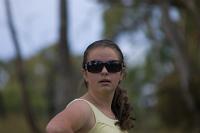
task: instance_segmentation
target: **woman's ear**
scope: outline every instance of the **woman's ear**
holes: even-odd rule
[[[81,71],[82,74],[85,81],[87,82],[87,74],[86,70],[82,68]]]
[[[126,73],[125,69],[122,69],[121,74],[120,81],[121,81],[125,78],[126,74]]]

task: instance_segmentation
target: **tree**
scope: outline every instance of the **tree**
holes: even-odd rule
[[[3,97],[2,92],[0,89],[0,117],[5,118],[6,115],[6,111]]]
[[[57,69],[58,71],[57,84],[55,92],[55,98],[56,112],[57,112],[64,108],[68,102],[69,103],[75,96],[76,90],[76,86],[77,76],[73,66],[73,63],[69,46],[68,35],[68,1],[66,0],[60,0],[60,9],[59,7],[60,13],[60,23],[59,40],[57,48],[58,48],[58,58]]]
[[[8,24],[10,30],[11,36],[12,41],[16,51],[16,70],[18,77],[19,82],[20,84],[22,99],[23,108],[26,119],[29,125],[32,132],[35,133],[39,133],[40,131],[35,122],[35,120],[31,107],[30,98],[28,93],[28,89],[27,78],[28,78],[25,71],[24,63],[22,58],[21,51],[18,39],[16,30],[13,23],[13,18],[10,6],[10,2],[9,0],[5,0],[5,5],[7,14]]]
[[[188,1],[184,0],[168,0],[164,1],[158,0],[119,0],[115,1],[111,0],[103,0],[102,2],[107,5],[109,5],[104,15],[105,25],[105,30],[104,35],[115,39],[119,36],[124,33],[131,33],[139,29],[144,31],[149,39],[151,46],[151,50],[147,59],[150,63],[147,62],[146,65],[152,65],[145,68],[152,68],[145,72],[151,73],[151,79],[147,82],[152,82],[156,84],[158,88],[158,101],[161,102],[163,98],[161,94],[170,92],[170,90],[164,89],[163,86],[167,84],[169,86],[176,89],[178,93],[175,95],[167,95],[166,100],[177,98],[181,99],[182,103],[182,106],[172,106],[169,102],[163,105],[166,106],[165,110],[160,107],[160,111],[165,112],[169,111],[171,108],[179,110],[186,108],[193,114],[192,118],[194,130],[199,131],[198,127],[200,118],[199,104],[200,102],[199,98],[200,94],[197,88],[200,86],[200,85],[195,82],[198,81],[199,82],[198,76],[200,72],[200,46],[200,39],[199,35],[200,31],[199,24],[200,26],[199,17],[200,2],[196,0],[192,0]],[[170,72],[165,71],[164,67],[167,67],[167,64],[172,64],[174,69],[171,69]],[[178,15],[178,18],[172,18],[175,11]],[[186,118],[180,117],[180,122]],[[186,123],[190,123],[190,120],[186,121]],[[179,85],[173,83],[176,81]],[[160,103],[158,106],[164,104]],[[114,18],[109,16],[114,16],[115,20]],[[161,112],[161,118],[163,115]]]

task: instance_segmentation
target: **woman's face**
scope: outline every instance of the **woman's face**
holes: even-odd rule
[[[123,76],[123,72],[122,71],[114,73],[109,73],[106,68],[105,66],[104,66],[101,72],[97,73],[93,73],[89,72],[86,70],[84,70],[83,74],[84,78],[88,85],[88,89],[89,91],[92,90],[99,92],[104,92],[111,91],[113,92],[118,85],[120,80],[122,80]],[[92,61],[94,60],[99,61],[105,62],[113,60],[118,60],[119,62],[119,58],[117,53],[118,52],[110,48],[106,47],[97,47],[99,48],[92,49],[89,53],[87,58],[87,62]]]

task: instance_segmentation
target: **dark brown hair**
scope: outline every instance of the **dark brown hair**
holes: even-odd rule
[[[119,121],[115,123],[117,126],[118,124],[122,131],[123,130],[128,130],[132,128],[133,128],[133,120],[135,120],[131,115],[131,113],[133,109],[130,104],[128,100],[127,91],[119,87],[119,84],[117,88],[116,88],[112,103],[111,107],[113,112],[117,118],[118,120]],[[100,40],[94,42],[87,47],[84,53],[83,62],[82,61],[82,66],[84,69],[84,64],[87,63],[87,60],[89,52],[94,49],[100,47],[108,47],[116,51],[118,55],[119,59],[123,64],[123,65],[125,69],[124,57],[122,52],[118,46],[117,44],[110,40]],[[87,87],[87,83],[85,82],[86,87]]]

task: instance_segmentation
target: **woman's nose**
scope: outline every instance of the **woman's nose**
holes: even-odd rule
[[[108,73],[108,72],[105,66],[104,66],[101,73]]]

